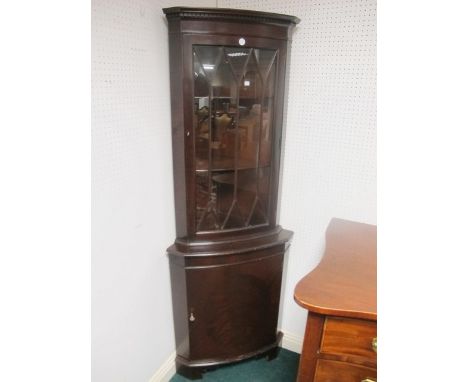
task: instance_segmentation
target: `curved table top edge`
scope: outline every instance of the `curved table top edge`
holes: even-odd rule
[[[294,299],[299,305],[310,311],[318,314],[372,320],[377,321],[376,284],[376,252],[377,226],[334,218],[330,222],[326,232],[326,247],[324,255],[319,265],[300,280],[294,291]]]
[[[363,320],[377,321],[377,312],[365,312],[357,310],[350,310],[336,309],[315,305],[311,305],[306,302],[299,300],[295,294],[294,299],[297,304],[311,312],[323,315],[341,317],[350,318],[365,319]]]

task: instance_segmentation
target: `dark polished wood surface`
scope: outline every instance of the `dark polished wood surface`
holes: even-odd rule
[[[173,7],[164,9],[168,22],[170,61],[172,134],[176,230],[177,236],[173,245],[168,248],[177,354],[176,363],[178,372],[192,379],[200,378],[206,368],[264,354],[271,358],[275,357],[282,336],[277,327],[284,256],[293,234],[277,224],[277,204],[280,173],[283,112],[287,73],[287,57],[289,53],[292,29],[299,21],[296,17],[263,12],[214,8]],[[236,66],[236,60],[242,61],[245,57],[245,64]],[[238,216],[232,213],[237,202]]]
[[[245,254],[246,260],[213,265],[198,266],[186,268],[187,272],[187,283],[193,287],[188,291],[188,303],[195,318],[191,324],[191,357],[198,359],[205,359],[228,358],[234,355],[240,355],[253,352],[258,349],[268,346],[276,341],[276,320],[271,320],[267,317],[276,317],[279,305],[280,290],[283,261],[283,251],[275,253],[266,253],[261,257],[250,258],[249,254]]]
[[[231,19],[238,21],[248,21],[256,23],[260,23],[265,22],[270,24],[275,23],[283,23],[288,25],[292,23],[297,25],[301,20],[295,16],[266,12],[239,9],[217,8],[174,7],[162,9],[168,18],[173,16],[177,17],[190,18],[214,19],[219,18],[225,21]]]
[[[376,320],[377,316],[376,285],[376,226],[339,219],[332,219],[326,233],[326,249],[322,260],[318,266],[298,283],[295,289],[294,297],[297,303],[312,312],[323,314]]]
[[[299,382],[360,382],[366,380],[375,381],[377,374],[376,340],[377,336],[376,283],[376,226],[332,218],[326,233],[326,250],[321,263],[301,280],[296,287],[294,296],[298,304],[309,310],[297,380]]]
[[[172,293],[177,352],[177,365],[179,372],[190,378],[198,378],[206,367],[237,361],[260,354],[273,354],[282,336],[277,330],[278,315],[284,254],[287,249],[288,242],[277,242],[264,248],[251,247],[249,251],[243,252],[238,249],[234,251],[170,255]],[[282,231],[289,234],[289,240],[293,234],[288,231]]]

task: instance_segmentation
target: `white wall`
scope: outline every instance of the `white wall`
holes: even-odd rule
[[[302,20],[293,36],[287,114],[281,202],[279,218],[283,226],[295,232],[289,255],[280,324],[281,329],[296,335],[303,336],[306,313],[293,302],[294,287],[300,279],[320,261],[324,247],[324,232],[329,221],[333,216],[372,224],[376,223],[376,0],[218,0],[218,7],[240,8],[282,13],[298,16]]]
[[[168,266],[165,250],[175,239],[172,171],[167,27],[161,11],[162,7],[180,5],[178,1],[120,0],[93,0],[92,9],[92,256],[92,382],[120,382],[147,381],[174,349],[171,302]],[[184,0],[184,5],[215,6],[215,0]]]

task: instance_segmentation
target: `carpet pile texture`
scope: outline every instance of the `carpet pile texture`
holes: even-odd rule
[[[271,361],[267,361],[266,357],[258,359],[252,359],[229,365],[223,366],[213,370],[208,371],[204,373],[201,382],[295,382],[299,363],[300,354],[281,348],[276,359]],[[184,382],[191,381],[177,374],[173,376],[170,382]]]

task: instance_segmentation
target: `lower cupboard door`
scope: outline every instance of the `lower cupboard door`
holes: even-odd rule
[[[240,357],[259,350],[274,343],[276,339],[276,334],[281,286],[283,259],[283,253],[249,261],[247,256],[244,261],[233,263],[190,268],[187,269],[187,282],[189,325],[190,359],[201,360],[216,360],[220,361]]]
[[[361,366],[338,361],[327,360],[319,359],[317,362],[317,367],[314,382],[366,382],[377,381],[377,373],[376,369]]]

